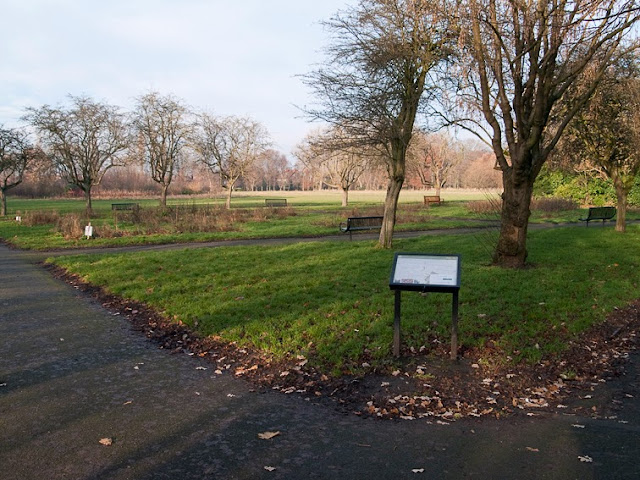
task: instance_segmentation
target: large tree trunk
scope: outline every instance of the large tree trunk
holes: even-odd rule
[[[617,201],[616,223],[615,230],[624,233],[626,230],[626,215],[628,200],[628,190],[620,176],[614,175],[613,181],[616,193]]]
[[[406,152],[409,139],[396,139],[391,146],[391,157],[388,161],[387,167],[389,178],[384,207],[384,216],[379,238],[379,246],[383,248],[392,248],[393,234],[396,221],[396,217],[399,195],[405,179],[406,165]]]
[[[87,214],[91,214],[92,212],[92,205],[91,188],[87,188],[84,192],[85,201]]]
[[[163,183],[162,187],[160,203],[160,206],[165,207],[166,207],[167,203],[167,196],[169,185],[164,185]]]
[[[401,189],[404,181],[404,177],[400,177],[392,176],[389,180],[384,207],[384,216],[379,238],[379,245],[383,248],[391,248],[392,246],[393,234],[395,225],[398,200]]]
[[[441,184],[442,184],[440,172],[438,168],[435,168],[435,192],[437,196],[441,196]]]
[[[6,195],[5,190],[4,188],[0,188],[0,216],[4,216],[7,214],[6,201]]]
[[[225,203],[225,207],[228,211],[231,207],[231,200],[233,188],[231,185],[229,185],[227,190],[227,194]]]
[[[503,174],[504,193],[502,195],[501,229],[493,260],[496,265],[511,268],[524,268],[527,258],[526,241],[533,186],[533,182],[523,178],[516,184],[510,174]]]
[[[345,188],[343,186],[342,191],[342,207],[347,207],[348,205],[349,187]]]
[[[392,149],[392,162],[388,165],[389,179],[384,207],[384,216],[379,238],[379,246],[383,248],[392,248],[393,233],[396,221],[396,215],[399,196],[401,190],[405,179],[405,160],[406,148],[402,148],[401,144]]]

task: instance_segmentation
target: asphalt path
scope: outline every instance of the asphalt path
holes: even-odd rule
[[[640,359],[633,355],[626,376],[599,386],[590,402],[606,402],[608,415],[598,419],[562,414],[517,415],[507,419],[464,419],[448,424],[425,420],[380,420],[341,413],[329,404],[279,392],[256,391],[252,385],[229,374],[217,375],[205,360],[183,354],[169,354],[133,330],[125,319],[108,311],[67,284],[57,280],[32,261],[38,258],[0,245],[0,479],[432,479],[638,479],[640,451]],[[266,432],[280,432],[270,440],[259,437]]]

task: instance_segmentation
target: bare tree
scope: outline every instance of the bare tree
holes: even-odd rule
[[[344,131],[336,126],[324,131],[320,131],[309,134],[298,147],[296,151],[297,158],[311,169],[316,169],[322,172],[322,182],[332,188],[340,189],[342,193],[342,207],[348,206],[349,191],[356,183],[367,167],[367,160],[363,149],[350,145],[350,139],[344,137]]]
[[[313,90],[320,103],[319,109],[306,109],[311,118],[323,120],[345,129],[355,146],[365,145],[377,149],[384,155],[388,174],[388,184],[384,210],[384,219],[378,243],[385,248],[391,248],[398,198],[405,178],[407,149],[411,139],[417,114],[424,109],[426,100],[425,91],[430,89],[429,73],[447,54],[450,30],[434,5],[439,0],[360,0],[357,6],[338,13],[325,26],[334,34],[332,42],[326,50],[328,57],[324,67],[305,76],[304,80]]]
[[[437,196],[441,194],[441,189],[448,184],[450,174],[460,162],[462,153],[448,134],[429,134],[419,130],[413,137],[409,150],[409,168],[420,178],[421,184],[427,188],[434,188]]]
[[[297,167],[302,173],[303,184],[302,189],[315,190],[322,190],[324,175],[321,163],[321,159],[326,152],[321,150],[314,144],[313,139],[323,134],[324,129],[314,129],[308,133],[305,137],[294,149],[292,153],[297,160]]]
[[[189,109],[179,100],[171,95],[163,96],[156,92],[152,92],[137,98],[137,106],[132,119],[139,139],[143,145],[142,151],[146,162],[150,169],[152,179],[162,187],[160,205],[166,206],[168,189],[179,166],[186,143],[191,130],[191,125],[189,121]]]
[[[637,2],[633,0],[542,0],[534,2],[515,0],[463,0],[456,14],[462,16],[461,39],[467,60],[458,67],[455,78],[466,81],[456,101],[471,107],[467,115],[458,119],[458,123],[486,140],[492,147],[501,170],[504,190],[501,215],[502,225],[494,256],[494,263],[507,267],[523,267],[527,257],[526,241],[533,185],[543,165],[556,145],[569,122],[586,103],[607,69],[621,53],[621,42],[638,18]],[[587,68],[594,72],[585,88],[579,91],[570,88]]]
[[[216,118],[208,114],[200,114],[197,121],[197,134],[194,135],[192,143],[199,156],[199,160],[213,172],[219,174],[224,188],[227,188],[226,208],[230,209],[232,193],[237,182],[253,165],[258,155],[264,151],[269,144],[267,131],[261,124],[248,118],[236,117]]]
[[[130,136],[128,127],[123,116],[116,107],[95,101],[87,96],[70,96],[71,105],[67,108],[62,106],[52,107],[45,105],[39,108],[28,108],[25,118],[38,132],[45,150],[62,176],[71,184],[83,191],[86,202],[86,209],[89,214],[92,208],[92,189],[99,184],[107,171],[114,167],[123,165],[125,153],[128,147]]]
[[[17,129],[6,129],[0,125],[0,215],[5,216],[7,212],[6,203],[6,192],[20,184],[23,180],[24,175],[29,164],[34,155],[35,150],[28,141],[26,133]]]
[[[640,82],[638,57],[626,58],[606,71],[603,79],[586,107],[580,111],[569,125],[566,136],[561,142],[564,153],[572,157],[577,168],[583,171],[590,171],[612,180],[616,191],[617,203],[616,230],[622,232],[626,230],[627,197],[635,182],[636,177],[640,171]]]
[[[275,190],[279,185],[282,190],[282,183],[283,179],[287,178],[287,171],[289,167],[289,163],[286,157],[282,152],[269,148],[260,153],[251,169],[257,168],[262,175],[261,180],[264,187],[267,191],[271,190]]]

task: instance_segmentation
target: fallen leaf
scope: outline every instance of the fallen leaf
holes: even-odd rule
[[[585,429],[585,425],[577,424],[572,424],[572,427],[577,428]]]
[[[99,440],[99,443],[105,446],[110,446],[113,444],[113,440],[110,438],[103,438]]]
[[[205,367],[200,366],[196,367],[196,370],[207,370],[207,368]]]
[[[128,405],[134,403],[132,402],[134,401],[130,400],[126,402],[122,405]]]
[[[526,447],[526,450],[533,452],[539,452],[539,449],[531,447]]]
[[[272,431],[265,431],[267,432],[259,433],[258,436],[260,439],[269,440],[275,437],[280,435],[280,431],[270,432]]]
[[[271,466],[264,466],[264,469],[270,472],[274,471],[275,469],[276,471],[276,468]]]
[[[412,469],[412,472],[415,473],[422,473],[424,472],[424,468],[419,468],[421,469]]]
[[[581,462],[588,463],[592,463],[593,461],[592,457],[586,455],[584,456],[578,456],[578,457]]]

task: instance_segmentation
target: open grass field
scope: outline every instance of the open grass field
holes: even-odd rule
[[[349,207],[341,207],[339,192],[264,192],[260,194],[241,192],[234,198],[232,210],[222,208],[223,199],[195,197],[171,199],[167,209],[157,207],[157,199],[99,199],[94,201],[94,211],[90,218],[85,215],[83,200],[41,200],[9,199],[9,215],[0,221],[0,237],[21,248],[41,250],[78,247],[115,246],[283,237],[309,237],[338,234],[340,223],[350,216],[381,215],[384,192],[352,192]],[[423,191],[408,191],[401,194],[396,227],[397,231],[446,229],[478,226],[497,221],[498,215],[495,210],[470,208],[474,205],[490,204],[487,198],[497,198],[496,192],[460,191],[443,191],[444,205],[427,207],[422,204]],[[530,222],[551,222],[556,223],[577,222],[585,213],[579,209],[563,208],[561,204],[559,208],[534,208]],[[141,205],[138,212],[113,212],[110,204],[130,201]],[[285,208],[266,208],[264,199],[269,197],[286,198],[289,205]],[[88,240],[83,237],[84,226],[90,222],[94,228],[94,238]],[[640,218],[639,212],[629,212],[629,219]],[[18,212],[24,220],[19,225],[14,219]]]
[[[334,374],[361,372],[364,360],[373,368],[393,367],[392,351],[393,293],[387,288],[394,251],[377,250],[373,241],[359,242],[316,242],[277,246],[233,247],[61,258],[50,260],[119,296],[144,302],[173,320],[184,322],[203,335],[217,335],[228,341],[249,346],[274,356],[304,355],[314,366]],[[572,338],[605,319],[608,313],[636,298],[640,279],[640,258],[637,247],[640,241],[640,227],[633,225],[626,234],[618,234],[611,228],[568,227],[530,232],[530,261],[533,267],[525,270],[506,270],[490,266],[486,234],[449,235],[397,240],[393,250],[430,253],[458,253],[462,255],[462,286],[460,292],[460,341],[463,349],[484,347],[490,342],[501,360],[536,362],[562,352]],[[404,347],[430,354],[449,342],[451,295],[444,294],[421,295],[404,291],[402,321]]]
[[[295,191],[255,192],[236,191],[232,198],[232,208],[253,208],[265,206],[264,198],[286,198],[289,204],[295,207],[339,207],[341,203],[341,193],[334,190],[307,192]],[[36,210],[56,210],[61,213],[82,212],[86,206],[82,198],[66,199],[29,199],[14,197],[8,197],[8,215],[13,216],[17,213]],[[468,190],[444,189],[442,196],[445,200],[454,201],[484,200],[487,196],[497,195],[498,191],[488,190]],[[93,207],[96,212],[111,212],[111,203],[134,202],[139,203],[141,207],[154,207],[158,205],[158,198],[140,198],[104,199],[99,197],[93,200]],[[385,195],[385,191],[352,191],[349,196],[350,203],[357,206],[383,204]],[[224,195],[210,197],[198,196],[189,196],[169,197],[168,205],[194,204],[199,205],[224,205],[225,199]],[[423,196],[432,192],[413,190],[402,190],[400,197],[400,203],[422,203]]]

